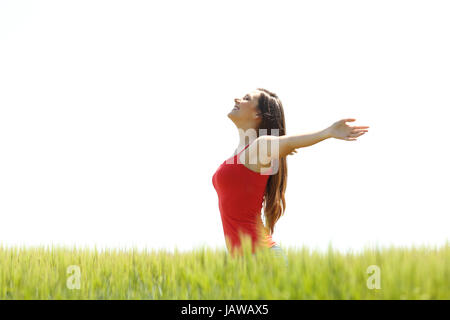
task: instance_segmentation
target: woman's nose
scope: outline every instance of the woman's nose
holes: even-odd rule
[[[235,103],[239,103],[239,99],[237,98],[234,99]]]

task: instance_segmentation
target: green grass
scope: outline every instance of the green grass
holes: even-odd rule
[[[360,253],[339,253],[331,248],[322,254],[305,248],[284,248],[289,260],[289,266],[285,268],[282,260],[278,259],[267,250],[258,252],[253,257],[246,246],[244,256],[233,258],[223,249],[213,249],[204,247],[188,252],[157,250],[104,250],[57,247],[10,247],[0,247],[0,299],[214,299],[445,299],[450,299],[450,244],[441,247],[381,248],[367,248]],[[368,289],[367,284],[368,275],[367,268],[371,265],[377,265],[380,269],[381,289]],[[67,272],[70,265],[80,266],[80,289],[68,289],[66,280],[72,275]]]

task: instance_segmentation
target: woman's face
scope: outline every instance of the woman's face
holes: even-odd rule
[[[246,123],[250,125],[254,123],[255,124],[260,121],[259,110],[257,106],[260,92],[258,91],[252,91],[254,92],[248,93],[241,98],[234,98],[235,103],[234,108],[229,112],[228,117],[237,125],[245,125]]]

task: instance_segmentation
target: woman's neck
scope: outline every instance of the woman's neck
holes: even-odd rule
[[[245,134],[245,131],[241,131],[240,129],[239,134],[239,144],[236,150],[236,154],[237,153],[244,149],[245,147],[246,146],[256,140],[257,137],[252,135],[247,132],[247,134]]]

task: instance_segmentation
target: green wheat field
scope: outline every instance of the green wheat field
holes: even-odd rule
[[[283,260],[276,257],[267,249],[252,255],[248,245],[244,245],[244,256],[231,257],[224,249],[212,249],[206,246],[187,252],[178,251],[123,249],[84,249],[64,247],[0,247],[0,299],[162,299],[166,300],[181,299],[258,299],[262,300],[281,299],[450,299],[450,246],[448,242],[440,247],[402,247],[366,248],[358,253],[351,252],[341,253],[330,247],[321,253],[304,247],[300,248],[283,247],[289,259],[289,264],[286,268]]]

